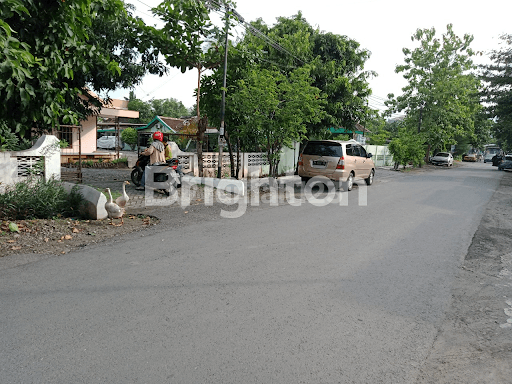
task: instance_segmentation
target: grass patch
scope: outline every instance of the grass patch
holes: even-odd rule
[[[41,178],[32,177],[8,187],[0,195],[0,219],[5,220],[49,219],[57,217],[80,217],[85,202],[77,186],[73,187],[70,193],[67,193],[60,181],[53,179],[46,181]]]
[[[107,200],[109,199],[108,194],[105,190],[105,188],[97,187],[89,184],[85,184],[87,185],[92,188],[93,188],[102,193],[106,196]],[[115,191],[111,189],[111,194],[114,201],[118,198],[116,197],[120,197],[122,194],[121,192]]]

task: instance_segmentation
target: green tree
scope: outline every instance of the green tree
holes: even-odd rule
[[[512,34],[507,34],[500,37],[506,45],[503,49],[492,51],[490,57],[493,63],[482,67],[483,71],[482,78],[485,83],[484,95],[485,99],[490,105],[489,110],[490,114],[496,121],[493,127],[493,133],[501,146],[508,150],[512,150]]]
[[[415,166],[420,166],[423,162],[425,152],[424,145],[424,139],[423,134],[418,134],[410,129],[402,128],[399,133],[399,136],[390,141],[388,148],[393,157],[394,163],[394,169],[398,170],[400,164],[405,168],[407,164],[411,163]]]
[[[368,120],[365,128],[367,128],[369,132],[369,144],[374,145],[383,145],[387,144],[387,140],[391,138],[391,133],[386,130],[386,121],[383,116],[378,113],[376,113],[373,118]]]
[[[132,150],[136,148],[138,137],[137,130],[133,128],[129,127],[127,127],[121,131],[121,137],[122,141],[129,145]]]
[[[343,127],[347,129],[355,129],[355,122],[365,125],[372,120],[373,112],[367,105],[367,100],[371,93],[368,81],[370,77],[377,75],[373,72],[364,70],[364,66],[370,55],[369,51],[361,48],[358,42],[345,36],[321,32],[316,29],[312,35],[312,52],[316,64],[312,75],[315,80],[313,85],[320,89],[327,96],[326,115],[322,121],[310,127],[309,131],[313,136],[316,132],[320,132],[327,127]]]
[[[146,124],[150,122],[155,116],[153,109],[150,103],[134,98],[136,99],[129,100],[128,106],[128,110],[139,111],[139,118],[133,120],[133,122],[142,124]]]
[[[434,28],[428,29],[418,29],[411,39],[419,43],[419,47],[413,50],[404,47],[405,64],[396,66],[396,73],[402,73],[408,84],[402,89],[403,94],[395,98],[393,94],[388,95],[389,100],[387,104],[392,112],[405,111],[406,115],[405,123],[411,129],[417,126],[417,132],[422,132],[427,145],[427,152],[432,148],[445,150],[447,145],[455,144],[455,136],[473,132],[475,116],[481,109],[478,96],[479,80],[471,71],[475,68],[471,58],[474,54],[470,47],[473,37],[469,35],[460,38],[453,33],[452,25],[448,24],[446,33],[439,39]]]
[[[247,116],[240,128],[242,136],[250,137],[254,139],[258,146],[265,150],[270,164],[270,176],[277,177],[281,149],[285,146],[290,147],[293,141],[299,141],[306,133],[306,123],[319,121],[323,114],[322,108],[324,101],[320,96],[320,91],[311,85],[310,72],[305,67],[294,70],[288,77],[277,71],[272,71],[265,69],[255,69],[246,80],[237,81],[238,92],[231,94],[230,100],[237,99],[237,105],[240,114]]]
[[[6,59],[0,65],[0,95],[2,102],[0,109],[0,139],[4,148],[16,146],[20,138],[29,137],[34,128],[47,129],[61,123],[74,124],[94,113],[101,104],[100,98],[87,90],[91,89],[99,93],[111,91],[119,86],[128,87],[138,82],[146,72],[161,73],[165,69],[158,61],[157,52],[150,47],[151,31],[138,19],[131,17],[121,0],[70,0],[53,2],[33,0],[5,0],[0,3],[0,39]]]
[[[308,131],[307,135],[311,138],[321,137],[329,127],[343,127],[349,129],[355,128],[355,123],[365,124],[372,114],[372,110],[368,107],[366,101],[371,93],[368,79],[376,73],[364,70],[365,62],[370,58],[370,51],[361,48],[358,42],[345,36],[339,35],[313,28],[300,12],[290,18],[280,17],[271,29],[260,20],[254,23],[254,27],[262,32],[270,41],[262,38],[259,34],[247,34],[239,45],[252,44],[252,55],[262,67],[270,68],[276,67],[285,74],[300,66],[309,65],[313,87],[319,88],[326,97],[327,101],[324,108],[326,112],[320,121],[307,124]]]
[[[141,123],[148,123],[156,116],[161,116],[179,118],[184,116],[188,116],[190,111],[184,106],[182,102],[173,98],[165,99],[152,99],[147,102],[138,99],[133,91],[131,90],[128,105],[128,109],[136,111],[139,111],[139,118],[134,120],[134,122]]]
[[[267,26],[261,19],[248,23],[243,22],[248,32],[229,46],[226,97],[226,130],[241,150],[255,150],[260,141],[256,139],[255,134],[251,129],[242,128],[250,126],[253,111],[257,106],[245,110],[243,101],[238,96],[238,84],[254,77],[254,72],[264,70],[290,78],[293,72],[300,68],[307,68],[310,86],[320,90],[319,99],[315,99],[311,106],[314,110],[317,106],[317,101],[327,97],[327,102],[322,102],[320,118],[304,122],[306,133],[303,137],[317,137],[321,135],[333,136],[326,128],[337,126],[353,127],[355,123],[365,120],[370,112],[364,100],[370,91],[366,80],[371,74],[363,71],[364,62],[369,56],[368,52],[360,49],[358,43],[345,37],[321,32],[311,27],[300,13],[290,18],[279,18],[277,24],[272,27]],[[206,111],[212,124],[217,125],[221,100],[222,71],[214,70],[213,74],[203,78],[201,89],[201,108]],[[309,107],[304,103],[304,109]]]
[[[153,117],[156,115],[161,116],[180,118],[180,117],[187,116],[189,111],[183,104],[182,102],[177,100],[173,98],[167,99],[152,99],[150,102],[154,114]]]

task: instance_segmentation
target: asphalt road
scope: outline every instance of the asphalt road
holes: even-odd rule
[[[252,207],[237,220],[210,216],[205,219],[194,218],[186,225],[172,226],[172,220],[154,232],[137,234],[77,252],[0,271],[0,383],[400,383],[414,383],[422,363],[426,359],[450,301],[450,290],[487,204],[496,189],[503,174],[488,164],[476,164],[380,179],[367,190],[366,205],[359,205],[358,195],[365,188],[353,189],[345,205],[340,191],[329,205],[316,206],[308,202]]]

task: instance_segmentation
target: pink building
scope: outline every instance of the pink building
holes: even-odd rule
[[[61,162],[66,163],[70,160],[77,161],[80,152],[83,159],[91,158],[113,158],[115,154],[105,150],[98,150],[96,144],[97,141],[98,117],[109,118],[117,121],[121,118],[139,118],[139,112],[128,110],[128,101],[124,100],[112,99],[110,104],[105,104],[101,109],[97,115],[90,116],[87,120],[81,121],[80,127],[72,126],[61,126],[61,131],[55,133],[62,140],[66,140],[70,145],[61,151]]]

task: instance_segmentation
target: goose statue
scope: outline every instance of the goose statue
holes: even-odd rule
[[[115,201],[115,202],[119,207],[124,208],[125,208],[129,200],[129,197],[126,192],[125,187],[130,184],[129,181],[124,181],[122,187],[122,195],[118,197]]]
[[[105,207],[111,225],[120,226],[124,224],[123,218],[124,212],[125,214],[125,209],[121,207],[117,204],[113,202],[113,199],[111,193],[110,188],[106,188],[105,190],[108,194],[109,200],[106,204],[105,202]],[[118,219],[116,218],[121,218],[121,223],[118,225],[113,224],[113,219]]]

